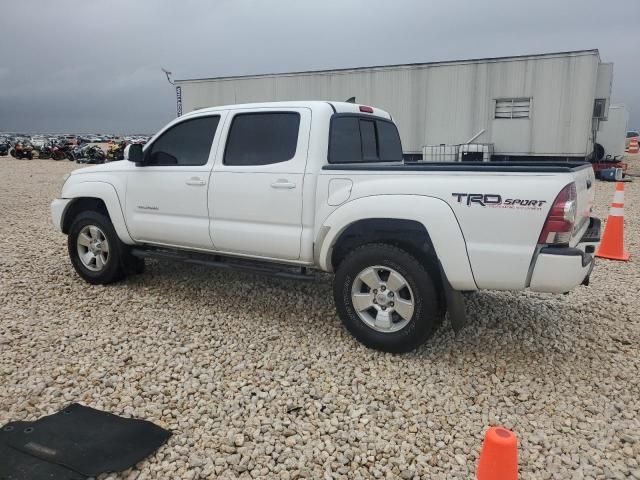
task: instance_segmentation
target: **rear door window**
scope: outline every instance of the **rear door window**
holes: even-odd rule
[[[273,164],[288,161],[295,157],[300,123],[300,115],[295,112],[259,112],[255,113],[237,114],[234,118],[229,131],[223,164],[234,166],[256,166]]]
[[[375,118],[349,114],[337,114],[332,117],[329,144],[329,163],[377,162],[396,161],[402,161],[402,147],[397,128],[394,123],[385,119]]]

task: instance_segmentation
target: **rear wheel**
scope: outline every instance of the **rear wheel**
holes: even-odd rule
[[[430,337],[442,320],[442,313],[435,284],[425,267],[414,257],[405,251],[391,245],[383,244],[371,244],[359,247],[349,254],[339,266],[334,279],[334,298],[338,312],[346,328],[361,342],[370,348],[397,353],[410,351],[421,345]]]

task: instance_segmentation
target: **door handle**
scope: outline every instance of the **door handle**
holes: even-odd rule
[[[186,184],[192,186],[202,186],[206,185],[206,181],[198,177],[192,177],[186,181]]]
[[[296,187],[296,184],[288,181],[285,179],[280,179],[277,181],[272,183],[270,187],[277,189],[292,189]]]

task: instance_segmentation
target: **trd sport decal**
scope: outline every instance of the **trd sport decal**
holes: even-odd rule
[[[466,206],[477,205],[484,207],[510,208],[523,209],[541,209],[542,207],[548,201],[542,200],[512,198],[503,199],[501,195],[497,194],[474,194],[462,193],[452,193],[452,196],[456,197],[458,203],[468,205]]]

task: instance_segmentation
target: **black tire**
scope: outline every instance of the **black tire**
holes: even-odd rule
[[[411,351],[424,343],[442,322],[443,314],[435,284],[427,269],[414,257],[402,249],[386,244],[368,244],[355,249],[341,262],[337,269],[334,279],[334,299],[338,313],[344,325],[351,334],[367,347],[393,353],[401,353]],[[354,283],[359,273],[367,268],[377,265],[390,268],[401,274],[407,282],[413,294],[414,310],[408,324],[398,331],[387,333],[376,330],[363,321],[354,308],[351,294]]]
[[[123,278],[125,273],[123,266],[123,246],[110,220],[104,215],[95,211],[83,211],[73,221],[68,233],[68,252],[72,263],[77,273],[87,282],[93,284],[107,284],[115,282]],[[109,254],[106,262],[100,271],[94,271],[86,267],[81,260],[78,251],[78,246],[77,241],[81,230],[90,225],[98,227],[104,235],[109,245]]]
[[[604,158],[605,154],[605,150],[603,146],[599,143],[595,143],[594,148],[594,157],[596,161],[600,161]]]
[[[16,153],[15,149],[11,149],[9,152],[10,156],[14,158],[18,158],[16,157]]]

